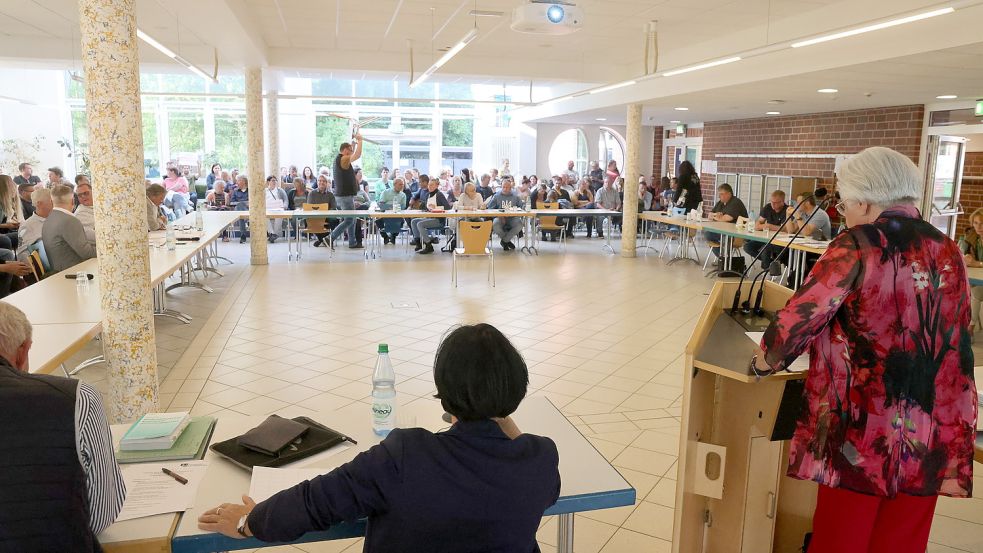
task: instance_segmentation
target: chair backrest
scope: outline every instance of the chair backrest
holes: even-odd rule
[[[40,281],[45,277],[47,273],[43,265],[40,254],[38,250],[35,250],[30,253],[29,260],[36,281]]]
[[[42,240],[38,240],[34,245],[39,253],[41,262],[43,267],[46,272],[51,272],[52,266],[49,260]]]
[[[543,216],[539,218],[539,225],[541,228],[545,227],[552,228],[557,227],[556,221],[557,217],[555,216]],[[540,204],[540,208],[549,210],[552,209],[559,209],[559,202],[545,202]]]
[[[322,233],[327,231],[327,218],[307,218],[307,228],[308,232]],[[304,203],[301,208],[305,211],[330,211],[330,204],[325,203],[317,204]]]
[[[492,230],[492,221],[470,222],[472,221],[461,221],[459,225],[458,233],[463,247],[463,253],[466,255],[480,255],[486,253],[486,246],[490,238]]]

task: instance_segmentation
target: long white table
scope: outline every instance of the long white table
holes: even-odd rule
[[[556,504],[546,511],[544,515],[559,515],[559,552],[570,553],[573,549],[573,513],[629,505],[635,503],[635,490],[553,405],[545,397],[530,397],[525,399],[513,417],[521,431],[551,437],[559,450],[561,485],[560,497]],[[182,514],[171,544],[173,553],[200,553],[254,548],[272,545],[254,539],[236,540],[197,529],[197,518],[204,511],[226,502],[240,502],[240,496],[249,490],[250,473],[209,451],[204,458],[210,461],[205,480],[199,488],[194,508]],[[354,437],[359,444],[342,452],[313,462],[310,466],[330,471],[381,440],[371,432],[369,406],[358,403],[329,414],[312,416],[315,420]],[[436,431],[449,426],[440,419],[443,411],[436,402],[416,401],[403,408],[415,416],[417,426]],[[234,437],[259,424],[265,417],[221,417],[216,424],[213,442]],[[365,522],[338,525],[326,531],[306,534],[298,543],[348,538],[364,535]],[[129,541],[141,538],[140,532],[111,528],[113,539]]]

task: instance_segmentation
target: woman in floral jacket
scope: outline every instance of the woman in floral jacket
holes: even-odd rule
[[[969,286],[961,252],[955,243],[921,218],[914,204],[921,195],[921,178],[915,165],[904,155],[885,148],[869,148],[845,162],[839,172],[840,211],[850,228],[832,242],[807,279],[765,333],[761,343],[769,367],[781,370],[808,349],[811,363],[805,387],[806,408],[798,422],[791,445],[788,476],[815,481],[820,484],[809,553],[925,552],[937,496],[970,497],[972,489],[972,468],[977,408],[970,332]]]

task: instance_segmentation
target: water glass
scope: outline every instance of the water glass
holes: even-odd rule
[[[86,292],[89,288],[89,282],[87,273],[83,271],[78,271],[75,276],[77,291],[82,292]]]

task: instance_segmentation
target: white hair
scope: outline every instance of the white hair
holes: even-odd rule
[[[886,147],[873,147],[864,150],[843,162],[838,172],[837,189],[841,198],[860,201],[883,207],[906,203],[910,204],[917,203],[922,197],[922,180],[918,168],[907,156]]]
[[[52,201],[51,193],[49,189],[39,187],[34,190],[31,194],[31,199],[32,203],[36,205],[40,202],[48,201]]]
[[[32,337],[32,327],[25,314],[18,308],[8,303],[0,301],[0,355],[12,363],[17,350]]]

